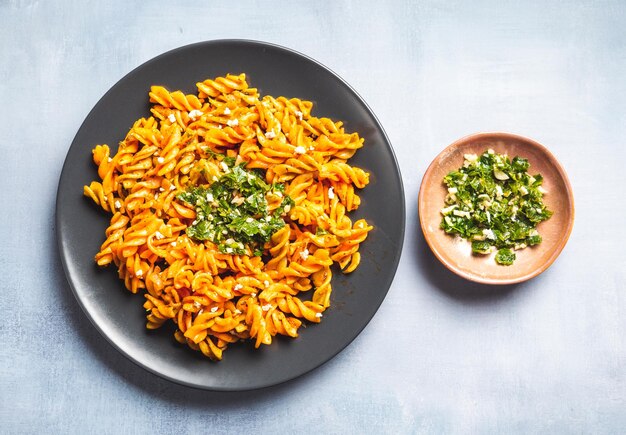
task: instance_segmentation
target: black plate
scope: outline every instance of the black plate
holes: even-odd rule
[[[398,166],[389,141],[374,114],[351,87],[327,68],[312,59],[283,47],[253,41],[222,40],[199,43],[172,50],[145,63],[124,77],[105,94],[88,115],[71,145],[61,174],[56,203],[56,230],[62,262],[70,285],[81,307],[96,327],[112,345],[137,364],[164,378],[186,385],[214,390],[245,390],[265,387],[293,379],[323,364],[344,349],[363,329],[374,315],[389,289],[400,258],[405,226],[404,192]],[[193,350],[174,342],[172,326],[155,331],[146,331],[142,296],[130,294],[116,276],[115,266],[100,270],[92,260],[103,240],[109,217],[81,193],[84,185],[98,178],[90,150],[97,144],[108,143],[114,150],[137,118],[149,116],[148,92],[151,84],[160,84],[170,89],[196,93],[195,83],[213,77],[245,71],[251,86],[258,88],[262,95],[296,97],[314,101],[313,114],[344,121],[347,131],[357,131],[365,140],[365,145],[350,162],[369,171],[371,183],[361,192],[362,205],[352,218],[366,218],[375,228],[361,247],[362,259],[360,267],[353,274],[345,276],[334,271],[331,304],[320,324],[304,327],[298,339],[275,339],[272,345],[255,350],[250,342],[232,345],[225,351],[223,361],[215,364]]]

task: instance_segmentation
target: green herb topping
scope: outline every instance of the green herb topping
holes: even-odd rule
[[[235,165],[234,159],[222,156],[221,162],[225,165],[225,174],[208,186],[194,186],[177,195],[178,199],[195,207],[196,218],[192,225],[187,228],[186,232],[189,237],[202,241],[207,240],[216,244],[220,252],[228,254],[261,256],[266,243],[274,233],[286,224],[282,217],[295,204],[291,197],[284,195],[284,185],[280,184],[269,185],[258,172],[245,169],[245,164]],[[270,214],[266,194],[277,194],[283,197],[281,204]]]
[[[541,243],[541,237],[536,229],[537,224],[549,218],[553,213],[543,205],[543,195],[546,191],[541,187],[543,180],[541,175],[529,175],[527,171],[530,166],[528,160],[520,157],[515,157],[511,160],[505,155],[496,154],[493,150],[489,150],[480,155],[466,154],[463,167],[446,175],[443,181],[449,190],[445,200],[446,206],[441,211],[443,217],[440,227],[450,234],[457,234],[466,239],[472,241],[472,252],[479,254],[489,254],[495,249],[499,250],[494,260],[499,264],[512,265],[516,257],[511,248],[520,249]]]

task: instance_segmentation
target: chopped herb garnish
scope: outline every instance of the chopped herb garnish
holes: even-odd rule
[[[228,169],[219,179],[208,186],[194,186],[177,195],[178,199],[195,207],[196,219],[186,230],[188,236],[201,241],[207,240],[216,244],[220,252],[235,255],[252,255],[259,256],[263,254],[264,245],[276,231],[286,225],[282,216],[294,205],[294,200],[285,194],[280,205],[270,213],[268,206],[267,195],[277,192],[284,193],[284,184],[267,184],[258,172],[245,169],[245,164],[235,165],[235,159],[217,154],[211,157],[226,164]]]
[[[493,150],[489,150],[480,155],[466,154],[463,167],[449,173],[443,181],[449,190],[445,200],[446,205],[441,211],[443,218],[440,227],[450,234],[457,234],[466,239],[472,241],[472,252],[479,254],[490,254],[494,249],[499,249],[495,259],[498,264],[511,265],[515,259],[515,253],[510,249],[519,249],[539,244],[542,240],[536,228],[538,223],[548,219],[553,214],[543,203],[542,175],[528,175],[529,163],[525,158],[515,157],[511,160],[505,155],[496,154]]]

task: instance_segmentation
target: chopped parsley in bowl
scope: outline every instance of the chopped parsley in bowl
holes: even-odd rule
[[[441,209],[442,218],[440,226],[447,234],[455,234],[472,242],[472,252],[476,254],[488,254],[496,250],[495,261],[502,265],[512,265],[516,257],[514,250],[521,249],[541,243],[542,239],[536,228],[539,223],[550,218],[554,212],[547,209],[543,202],[543,194],[547,192],[542,187],[543,177],[538,174],[533,176],[528,173],[530,165],[527,159],[517,156],[510,160],[506,154],[499,154],[490,149],[479,156],[475,154],[465,154],[463,166],[456,170],[449,172],[442,181],[447,187],[448,193],[445,199],[445,207]]]

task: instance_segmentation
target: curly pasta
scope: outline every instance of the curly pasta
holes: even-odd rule
[[[100,180],[84,186],[84,194],[112,216],[105,234],[106,238],[94,260],[100,267],[115,263],[128,291],[144,293],[148,329],[155,329],[170,321],[176,325],[175,339],[214,360],[221,360],[228,343],[251,339],[256,347],[270,344],[276,334],[295,338],[304,321],[318,323],[330,304],[332,275],[331,266],[336,263],[345,274],[354,271],[360,263],[359,247],[373,227],[362,219],[352,222],[347,213],[358,208],[361,202],[357,192],[369,183],[369,173],[347,162],[364,143],[357,133],[345,133],[342,122],[311,116],[312,103],[295,98],[260,96],[257,90],[248,86],[245,74],[229,75],[197,83],[198,95],[186,95],[180,91],[171,92],[161,86],[152,86],[149,94],[152,117],[136,121],[114,155],[107,145],[97,145],[92,151]],[[253,255],[251,247],[240,243],[238,252],[206,239],[199,239],[192,230],[203,217],[200,209],[182,195],[191,188],[215,186],[227,174],[236,169],[233,165],[251,172],[239,172],[249,178],[256,173],[271,187],[264,195],[267,213],[274,213],[277,224]],[[247,200],[236,189],[231,196],[235,207]],[[225,164],[225,157],[235,161],[230,167]]]

